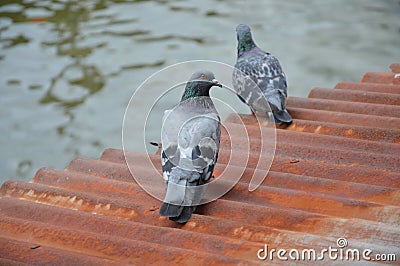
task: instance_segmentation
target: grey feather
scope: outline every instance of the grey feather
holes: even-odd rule
[[[217,159],[220,142],[220,119],[211,99],[207,94],[209,89],[213,86],[220,86],[216,82],[213,74],[208,71],[202,71],[199,73],[206,73],[205,78],[208,82],[203,80],[197,81],[201,74],[194,74],[186,86],[184,95],[181,101],[173,109],[165,111],[163,119],[162,136],[162,156],[161,154],[163,175],[167,185],[167,189],[165,198],[160,210],[160,215],[169,217],[170,219],[183,224],[189,220],[193,212],[200,203],[208,182],[211,176]],[[207,86],[207,92],[200,86]],[[190,81],[197,79],[194,83]]]
[[[265,104],[269,104],[271,110],[277,124],[284,123],[292,123],[292,118],[286,109],[287,89],[286,77],[277,58],[269,53],[264,51],[257,47],[252,38],[250,28],[246,25],[241,24],[237,27],[238,47],[238,54],[232,78],[234,87],[239,97],[249,105],[253,112],[259,112],[264,113],[269,111]],[[257,90],[256,86],[260,87]]]

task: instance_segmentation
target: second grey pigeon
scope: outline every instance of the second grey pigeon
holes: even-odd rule
[[[194,73],[187,83],[181,100],[173,109],[165,111],[163,119],[162,136],[162,153],[161,155],[163,176],[167,185],[166,195],[159,211],[160,215],[168,217],[171,220],[181,223],[185,223],[189,220],[197,205],[199,205],[208,183],[213,172],[215,164],[217,160],[220,142],[220,119],[209,94],[209,90],[214,86],[223,87],[215,78],[213,73],[207,70],[203,70]]]
[[[233,75],[233,82],[234,88],[238,94],[239,98],[250,106],[253,112],[259,112],[264,113],[269,111],[265,106],[265,99],[269,104],[276,124],[288,124],[292,122],[292,118],[286,109],[287,89],[287,84],[285,75],[277,58],[269,53],[262,50],[258,47],[253,40],[250,27],[241,23],[236,29],[238,42],[237,53],[237,61],[235,65],[235,69]],[[255,88],[255,83],[260,89],[263,95],[260,95],[259,90]],[[246,78],[250,78],[252,82],[246,82]],[[253,87],[250,83],[254,84]]]

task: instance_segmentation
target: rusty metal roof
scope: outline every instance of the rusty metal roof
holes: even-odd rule
[[[340,82],[333,89],[313,88],[307,98],[289,97],[288,108],[295,121],[287,129],[277,129],[277,148],[271,170],[260,188],[252,192],[248,192],[248,184],[256,163],[258,148],[257,137],[250,135],[252,151],[249,162],[241,180],[231,191],[218,200],[200,207],[186,225],[180,225],[159,216],[158,209],[160,202],[146,194],[132,179],[121,150],[107,148],[98,160],[76,158],[63,170],[41,168],[30,182],[9,180],[1,187],[0,210],[0,264],[108,265],[115,264],[206,264],[213,265],[236,264],[248,265],[260,263],[256,253],[266,244],[275,249],[317,249],[336,247],[337,238],[346,238],[350,248],[372,249],[374,253],[397,254],[397,262],[400,258],[400,78],[400,64],[391,64],[392,73],[366,73],[360,82]],[[221,153],[215,172],[218,176],[227,162],[229,145],[223,135]],[[137,171],[144,176],[152,172],[141,166],[147,155],[142,153],[130,153],[136,162]],[[251,115],[241,115],[249,132],[257,132],[256,122]],[[231,116],[224,123],[228,128],[235,129],[237,117]],[[155,164],[159,164],[159,155],[149,155]],[[241,147],[233,147],[238,153]],[[279,259],[270,262],[279,264]]]

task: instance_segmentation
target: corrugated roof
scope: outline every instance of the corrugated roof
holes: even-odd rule
[[[333,89],[313,88],[308,98],[289,97],[288,108],[295,121],[287,129],[277,129],[277,148],[271,170],[260,188],[252,192],[248,192],[248,184],[257,162],[259,147],[259,130],[253,116],[241,115],[250,135],[251,152],[247,167],[239,183],[223,197],[199,208],[187,224],[181,226],[158,215],[160,202],[148,195],[133,181],[121,150],[106,149],[98,160],[77,158],[64,170],[45,168],[39,170],[31,182],[10,180],[2,185],[0,203],[0,264],[110,265],[115,264],[206,264],[213,265],[236,264],[248,265],[266,262],[258,260],[257,253],[265,244],[274,249],[321,249],[336,246],[337,238],[347,238],[349,248],[372,249],[374,253],[397,254],[397,264],[400,256],[400,78],[400,64],[392,64],[392,73],[366,73],[360,82],[340,82]],[[222,135],[220,157],[214,173],[218,176],[225,167],[229,159],[230,146],[226,135]],[[140,165],[148,159],[146,154],[133,152],[128,155],[136,162],[136,172],[145,176],[153,173]],[[239,118],[231,115],[223,124],[234,132]],[[159,155],[149,155],[155,164],[159,166]],[[242,147],[233,147],[233,152],[241,152]],[[269,263],[281,263],[277,258]]]

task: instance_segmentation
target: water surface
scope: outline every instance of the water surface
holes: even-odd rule
[[[239,23],[248,23],[253,29],[253,34],[258,45],[276,55],[280,60],[288,77],[289,95],[306,97],[312,87],[331,87],[341,80],[358,81],[365,71],[387,71],[390,63],[399,62],[400,32],[400,7],[398,1],[355,0],[351,1],[341,0],[310,1],[302,0],[270,1],[152,1],[96,0],[64,1],[60,0],[36,1],[30,0],[10,1],[2,0],[0,4],[0,133],[0,183],[10,179],[30,180],[37,169],[43,166],[62,168],[72,159],[79,156],[97,159],[103,149],[110,147],[121,148],[121,129],[124,110],[133,92],[149,75],[171,64],[194,59],[210,59],[234,65],[236,54],[235,26]]]

